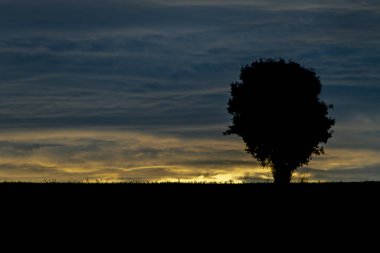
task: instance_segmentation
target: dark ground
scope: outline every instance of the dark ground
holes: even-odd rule
[[[209,207],[218,206],[253,206],[263,204],[274,205],[297,206],[321,205],[328,204],[335,206],[355,204],[370,206],[377,203],[380,196],[380,182],[366,182],[362,183],[316,183],[292,184],[288,186],[278,186],[271,184],[190,184],[183,183],[141,184],[130,183],[112,184],[66,183],[0,183],[0,195],[3,201],[16,204],[31,203],[45,205],[68,205],[89,206],[93,205],[110,206],[128,206],[133,205],[142,206],[155,205],[160,206],[164,205],[171,206],[196,206],[200,205]]]
[[[7,232],[7,236],[13,238],[37,237],[41,246],[46,244],[45,238],[52,238],[57,241],[56,245],[71,245],[77,242],[90,245],[102,244],[104,238],[108,236],[107,245],[117,244],[127,248],[134,244],[136,240],[143,240],[137,246],[143,249],[147,246],[167,245],[163,248],[169,248],[175,243],[180,243],[181,247],[203,248],[203,244],[222,247],[226,244],[248,247],[264,246],[269,251],[273,243],[263,243],[265,239],[271,241],[273,237],[286,238],[289,247],[302,241],[313,247],[317,245],[328,245],[332,242],[341,246],[357,241],[359,234],[368,239],[368,235],[376,236],[379,224],[380,210],[379,200],[380,182],[368,182],[366,183],[292,184],[286,187],[279,187],[272,184],[72,184],[50,183],[40,184],[18,183],[1,183],[0,188],[2,230]],[[82,239],[91,234],[89,242]],[[348,236],[355,238],[353,242]]]

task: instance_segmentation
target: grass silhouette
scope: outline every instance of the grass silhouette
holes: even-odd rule
[[[171,225],[171,231],[187,231],[191,226],[196,226],[198,233],[211,226],[218,227],[232,226],[236,223],[241,227],[249,226],[252,230],[260,223],[269,229],[273,226],[279,226],[290,227],[298,219],[302,220],[302,225],[299,229],[310,226],[315,219],[329,220],[328,224],[324,221],[325,227],[338,224],[342,226],[347,223],[358,222],[363,223],[363,218],[369,224],[377,219],[379,211],[378,198],[380,191],[380,182],[340,183],[296,183],[285,186],[281,186],[270,183],[233,184],[229,183],[182,183],[168,182],[154,183],[150,182],[140,183],[135,182],[121,183],[81,183],[75,182],[65,183],[55,182],[39,183],[17,182],[0,183],[1,211],[5,217],[11,217],[18,216],[14,220],[35,226],[41,226],[40,222],[52,224],[55,229],[59,229],[62,220],[69,220],[68,224],[75,230],[77,226],[99,226],[96,224],[123,224],[125,230],[132,226],[146,233],[155,229],[157,234],[164,233],[160,230]]]
[[[28,201],[32,200],[36,201],[49,199],[50,201],[57,202],[69,199],[72,201],[90,200],[97,201],[104,199],[116,202],[127,200],[131,202],[174,202],[178,203],[190,200],[199,202],[218,201],[227,203],[240,201],[242,203],[250,200],[267,202],[267,200],[280,202],[285,201],[294,202],[312,202],[313,200],[334,201],[344,201],[372,199],[377,199],[380,189],[380,182],[320,183],[293,183],[287,186],[279,186],[272,183],[246,183],[236,184],[229,182],[220,183],[192,182],[186,182],[182,183],[174,182],[147,182],[104,183],[94,182],[95,183],[71,182],[47,182],[41,183],[19,182],[6,182],[0,183],[0,192],[2,199],[17,199],[21,201]]]

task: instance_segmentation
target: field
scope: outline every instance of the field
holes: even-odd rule
[[[292,184],[286,187],[281,187],[271,184],[185,184],[181,183],[147,184],[98,184],[76,183],[44,183],[40,184],[24,183],[0,183],[1,209],[2,217],[6,217],[8,222],[19,224],[28,224],[28,228],[45,227],[56,231],[63,227],[74,231],[81,229],[99,231],[115,231],[118,227],[139,233],[151,233],[153,237],[162,233],[161,229],[171,227],[171,235],[182,232],[190,233],[188,229],[194,229],[205,236],[210,231],[228,231],[232,234],[233,228],[248,228],[258,233],[260,228],[269,233],[274,226],[283,230],[296,229],[300,235],[306,230],[311,231],[338,229],[343,231],[347,228],[352,229],[352,224],[357,227],[376,226],[379,222],[378,215],[380,211],[379,204],[380,182],[366,182],[364,183],[340,183]]]
[[[280,186],[264,183],[238,184],[166,183],[110,183],[106,184],[100,183],[0,183],[0,193],[3,200],[23,202],[60,203],[92,204],[91,203],[103,204],[152,203],[165,203],[169,205],[195,203],[202,203],[206,205],[230,204],[229,205],[248,203],[273,203],[302,204],[324,202],[347,204],[347,203],[371,201],[378,198],[380,193],[380,182],[364,182],[360,183],[295,183],[288,186]]]

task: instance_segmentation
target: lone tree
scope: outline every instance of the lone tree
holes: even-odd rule
[[[301,166],[309,163],[312,154],[319,155],[325,153],[320,143],[326,143],[332,135],[331,127],[335,124],[335,120],[328,117],[328,109],[333,107],[320,100],[321,84],[319,78],[313,70],[304,68],[296,62],[270,59],[261,59],[241,68],[240,82],[231,83],[231,97],[228,103],[228,112],[233,115],[232,124],[223,134],[227,135],[236,134],[242,138],[246,145],[246,151],[259,161],[263,166],[271,168],[275,183],[282,184],[289,184],[294,171]]]

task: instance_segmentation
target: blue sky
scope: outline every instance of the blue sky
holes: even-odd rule
[[[326,146],[326,155],[315,159],[294,176],[325,181],[380,180],[380,33],[380,2],[339,0],[321,1],[268,1],[228,0],[202,1],[192,0],[110,1],[88,0],[0,0],[0,180],[101,180],[110,181],[135,180],[256,180],[260,181],[270,178],[269,170],[261,168],[244,150],[241,140],[221,135],[231,120],[225,108],[229,94],[229,84],[237,80],[241,66],[261,57],[269,57],[291,59],[316,70],[324,86],[322,99],[335,105],[332,115],[336,120],[334,136]]]

